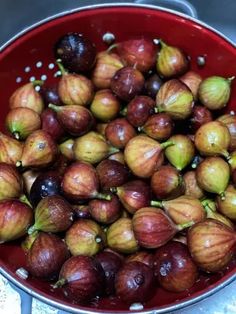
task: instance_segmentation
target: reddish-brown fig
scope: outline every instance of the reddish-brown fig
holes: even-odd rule
[[[47,108],[42,112],[41,116],[42,124],[42,130],[43,130],[49,133],[55,141],[57,141],[61,139],[65,134],[65,131],[62,126],[59,122],[57,118],[57,114],[52,109],[48,108]]]
[[[193,95],[195,100],[196,100],[198,95],[198,91],[200,84],[202,80],[201,76],[197,73],[193,71],[189,71],[183,75],[179,78],[184,84],[188,86],[188,87],[191,91]]]
[[[214,119],[210,110],[203,106],[197,105],[196,104],[193,108],[191,117],[190,122],[190,127],[193,132],[195,132],[204,124],[212,121]]]
[[[58,277],[59,272],[63,264],[69,257],[69,252],[66,245],[62,239],[55,235],[42,232],[40,232],[37,236],[30,248],[27,255],[27,268],[32,276],[44,279],[45,280],[52,280]]]
[[[22,180],[20,175],[16,169],[15,166],[0,162],[0,200],[11,198],[19,198],[22,192]]]
[[[11,137],[6,135],[1,132],[0,133],[0,162],[3,162],[8,164],[15,165],[17,161],[21,158],[23,149],[23,143],[20,142],[16,140]]]
[[[197,267],[194,263],[192,259],[188,250],[187,246],[179,242],[171,241],[159,248],[157,250],[154,257],[154,273],[157,278],[159,284],[165,289],[169,291],[175,292],[179,292],[184,291],[192,287],[196,281],[198,276],[198,272]]]

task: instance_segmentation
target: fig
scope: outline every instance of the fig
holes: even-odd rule
[[[133,232],[132,223],[131,219],[127,218],[120,218],[113,223],[113,224],[108,227],[107,232],[107,244],[109,248],[120,253],[128,254],[136,252],[139,248],[138,244]]]
[[[158,113],[160,114],[155,114],[150,116],[142,127],[138,128],[152,138],[161,141],[167,140],[171,135],[173,131],[174,125],[174,124],[171,118],[168,114],[164,113]]]
[[[232,229],[221,222],[213,219],[208,218],[203,221],[195,224],[188,230],[188,234],[187,239],[188,243],[188,247],[193,260],[199,268],[207,272],[215,272],[223,270],[227,266],[229,262],[232,258],[234,253],[236,241],[236,237],[235,233]]]
[[[73,223],[73,225],[67,230],[65,238],[66,243],[68,248],[72,255],[81,255],[92,256],[99,252],[104,246],[106,241],[105,235],[102,229],[95,221],[88,219],[80,219]]]
[[[71,135],[75,136],[79,136],[84,134],[88,132],[92,127],[94,123],[94,119],[90,111],[86,108],[82,106],[74,105],[60,106],[56,106],[52,104],[49,104],[49,108],[56,112],[58,120],[66,131]]]
[[[63,264],[69,257],[69,253],[65,243],[58,236],[51,234],[40,232],[37,236],[30,248],[27,255],[27,268],[32,276],[46,280],[52,280],[58,277],[59,272]]]
[[[96,132],[92,131],[91,131],[86,134],[75,139],[73,147],[75,158],[77,160],[90,163],[95,164],[108,157],[109,155],[119,151],[118,149],[112,146],[107,143],[103,136]]]
[[[151,188],[155,196],[159,199],[170,199],[174,198],[183,194],[185,188],[183,183],[183,179],[179,172],[178,173],[177,169],[169,165],[164,165],[159,168],[156,172],[154,172],[151,178]]]
[[[8,164],[15,165],[17,161],[21,158],[23,149],[23,144],[20,142],[16,140],[11,137],[6,135],[1,132],[0,133],[0,162],[3,162]]]
[[[187,171],[183,176],[183,180],[185,188],[185,195],[190,196],[195,198],[200,199],[204,197],[204,191],[203,191],[198,184],[196,176],[196,171],[192,171]]]
[[[22,177],[24,185],[24,188],[28,196],[30,193],[30,191],[33,184],[37,177],[40,173],[40,172],[33,170],[29,169],[22,173]]]
[[[107,122],[115,118],[118,114],[120,110],[120,102],[116,96],[112,93],[110,89],[103,89],[96,92],[93,100],[91,104],[90,109],[94,117],[104,122]]]
[[[184,73],[188,71],[189,65],[188,59],[187,58],[183,51],[177,47],[171,46],[165,43],[161,40],[160,41],[161,48],[160,50],[157,57],[156,66],[157,71],[159,75],[165,78],[168,78],[175,77]]]
[[[97,199],[89,201],[89,211],[94,220],[100,223],[104,224],[108,224],[112,223],[118,219],[120,217],[121,213],[121,208],[119,200],[116,195],[112,195],[110,201],[104,200],[97,200]]]
[[[141,72],[138,70],[131,67],[126,66],[117,71],[113,77],[112,76],[110,87],[113,93],[118,96],[121,100],[126,101],[131,101],[136,95],[140,94],[143,88],[145,80]]]
[[[228,129],[230,134],[230,144],[229,149],[230,151],[234,151],[236,148],[236,118],[234,114],[224,114],[217,118],[217,121],[219,121],[225,125]]]
[[[40,94],[35,90],[35,86],[39,85],[43,85],[41,81],[35,81],[33,82],[27,83],[17,88],[11,96],[9,100],[9,105],[10,109],[21,107],[32,109],[34,111],[39,114],[41,114],[44,108],[44,105],[43,100]]]
[[[196,133],[195,136],[194,142],[196,147],[201,154],[205,156],[219,156],[221,155],[225,157],[229,157],[228,149],[230,144],[230,134],[227,127],[222,123],[218,121],[212,121],[207,123],[206,123],[199,128]]]
[[[173,144],[165,149],[165,155],[168,160],[177,170],[181,171],[189,165],[194,157],[195,153],[194,143],[190,140],[188,136],[180,134],[176,134],[176,135],[171,136],[168,140],[172,142]]]
[[[176,233],[181,230],[193,224],[193,222],[190,222],[184,225],[175,225],[173,221],[159,208],[149,207],[144,207],[136,211],[132,219],[132,227],[134,235],[137,240],[139,245],[142,247],[149,249],[157,248],[163,245],[173,238]]]
[[[99,186],[99,181],[97,176],[96,171],[93,166],[87,163],[81,162],[74,162],[67,168],[64,174],[62,181],[62,191],[68,198],[76,201],[90,199],[94,198],[110,200],[112,196],[104,194],[98,192]]]
[[[120,186],[128,181],[129,177],[129,170],[123,164],[118,161],[114,160],[104,159],[106,160],[101,161],[96,168],[96,170],[100,183],[104,190],[108,189],[112,187]]]
[[[42,130],[43,130],[50,134],[53,139],[53,140],[58,141],[65,135],[65,131],[61,124],[58,121],[56,112],[49,108],[47,108],[42,112],[41,116],[42,126]]]
[[[162,153],[163,149],[173,144],[171,141],[168,141],[160,144],[159,142],[145,135],[137,135],[130,140],[126,146],[124,152],[125,161],[132,172],[137,176],[143,178],[147,178],[151,176],[157,169],[162,163],[163,159]]]
[[[114,120],[110,122],[109,122],[105,130],[105,136],[109,143],[115,147],[120,148],[124,148],[129,141],[131,139],[136,136],[136,132],[133,126],[124,118],[118,118]]]
[[[33,213],[31,208],[26,204],[18,200],[14,199],[6,199],[0,201],[0,223],[1,227],[0,232],[0,243],[11,241],[19,238],[27,234],[28,227],[32,224],[33,218]]]
[[[91,217],[91,215],[89,211],[89,205],[78,205],[74,204],[76,205],[72,205],[72,209],[73,209],[75,217],[77,218],[81,218],[90,219]]]
[[[86,72],[92,68],[95,62],[96,52],[96,48],[93,42],[91,42],[89,38],[82,34],[74,32],[71,32],[66,34],[59,38],[55,44],[54,49],[55,57],[61,59],[63,64],[69,71],[79,73]]]
[[[154,74],[145,80],[144,90],[145,89],[146,94],[155,100],[156,98],[156,96],[160,88],[163,83],[163,82],[160,77],[156,74]]]
[[[236,191],[235,187],[231,184],[229,184],[224,193],[225,196],[223,200],[219,197],[217,197],[217,201],[218,209],[222,214],[234,221],[236,220]]]
[[[120,57],[117,54],[106,51],[102,51],[97,54],[96,59],[96,63],[92,73],[92,82],[94,83],[95,87],[99,89],[110,88],[110,85],[112,77],[114,76],[116,72],[124,66],[122,62]]]
[[[131,124],[135,127],[139,127],[141,126],[147,121],[148,117],[154,113],[154,109],[155,103],[153,99],[147,96],[143,96],[141,95],[135,97],[131,100],[126,108],[126,117],[130,124]]]
[[[231,83],[234,78],[234,77],[230,78],[226,78],[219,76],[211,76],[209,77],[204,79],[201,83],[199,87],[198,94],[199,99],[201,103],[211,110],[216,110],[221,109],[226,106],[229,100],[231,91]]]
[[[17,108],[11,109],[8,113],[5,120],[6,127],[9,132],[13,135],[15,139],[19,140],[23,140],[27,138],[32,132],[37,130],[40,129],[41,125],[41,120],[39,114],[33,110],[28,108],[18,107]]]
[[[42,97],[45,104],[46,105],[50,104],[48,103],[53,103],[53,104],[58,106],[63,105],[60,98],[58,94],[58,84],[56,81],[56,83],[48,85],[44,83],[41,87],[39,92]]]
[[[82,304],[86,304],[93,298],[98,295],[102,294],[104,288],[105,276],[102,268],[100,264],[95,260],[88,256],[73,256],[66,261],[63,265],[60,271],[59,279],[53,287],[56,288],[62,287],[64,295],[69,299],[76,303]]]
[[[219,194],[223,201],[224,197],[225,199],[225,195],[224,193],[226,188],[227,188],[230,177],[230,169],[228,164],[222,158],[218,157],[207,157],[199,164],[196,170],[196,175],[197,181],[200,187],[207,192]]]
[[[100,264],[103,269],[105,276],[105,294],[109,296],[110,295],[114,295],[115,293],[115,281],[116,275],[123,263],[122,259],[119,255],[114,253],[110,251],[102,251],[104,252],[100,252],[95,256],[95,260]]]
[[[191,115],[194,103],[193,95],[189,89],[185,84],[175,78],[164,83],[160,88],[156,96],[156,105],[159,112],[164,112],[168,114],[175,120],[183,120],[187,118]]]
[[[115,188],[111,188],[111,190],[114,194],[114,192],[118,195],[119,199],[125,208],[129,213],[133,214],[139,209],[143,207],[149,206],[151,198],[151,194],[149,185],[145,182],[141,180],[133,180]]]
[[[65,142],[60,143],[59,148],[60,151],[62,155],[66,157],[68,159],[73,161],[74,159],[75,161],[74,150],[73,152],[74,139],[70,138],[64,141]]]
[[[108,155],[108,160],[112,160],[117,161],[124,165],[125,165],[124,154],[124,153],[120,151],[118,152],[113,154],[109,156]]]
[[[118,272],[116,276],[115,284],[115,288],[117,296],[123,301],[129,304],[136,302],[144,302],[150,299],[154,295],[155,289],[154,277],[153,270],[148,266],[143,263],[136,261],[132,261],[134,262],[125,263]]]
[[[140,71],[143,72],[147,72],[154,67],[156,59],[157,50],[157,46],[154,44],[152,39],[146,38],[142,37],[144,38],[131,39],[115,44],[114,46],[122,60],[127,66],[134,67]],[[111,46],[109,49],[113,48]]]
[[[72,225],[73,219],[73,211],[69,203],[64,199],[60,196],[56,195],[51,195],[53,196],[48,196],[44,198],[40,201],[35,209],[35,220],[34,225],[29,228],[28,233],[34,232],[35,230],[47,232],[54,232],[52,233],[65,231]]]
[[[154,256],[151,252],[142,250],[141,250],[137,252],[126,257],[128,258],[125,259],[125,263],[134,262],[132,261],[137,261],[145,264],[151,268],[153,268]]]
[[[198,277],[198,270],[192,259],[188,250],[187,246],[179,242],[174,241],[170,241],[170,242],[159,248],[157,250],[154,257],[154,274],[156,275],[158,282],[162,287],[168,291],[175,292],[179,292],[184,291],[192,287],[195,283]]]
[[[190,122],[190,126],[191,130],[195,132],[204,124],[212,121],[214,119],[210,110],[203,106],[197,105],[196,104],[193,108],[191,117]]]
[[[37,130],[30,134],[27,138],[24,144],[21,158],[16,162],[16,167],[32,167],[43,168],[48,166],[54,162],[57,156],[58,150],[55,142],[50,135],[46,132],[42,130]]]
[[[10,198],[19,198],[22,193],[22,180],[19,173],[18,172],[14,166],[6,163],[0,163],[0,200],[2,200]]]
[[[192,197],[192,196],[183,195],[171,200],[161,201],[151,201],[151,206],[156,206],[160,208],[163,208],[165,211],[173,221],[177,224],[183,224],[187,223],[191,221],[195,223],[203,220],[206,216],[204,208],[201,203],[198,199]]]
[[[202,81],[202,80],[201,76],[197,73],[193,71],[189,71],[187,72],[179,78],[180,81],[184,83],[184,84],[188,86],[188,87],[191,91],[194,97],[194,100],[196,100],[198,96],[198,92],[200,84]]]

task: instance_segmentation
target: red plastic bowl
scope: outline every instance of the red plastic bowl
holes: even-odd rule
[[[0,129],[3,129],[4,118],[8,110],[8,101],[11,94],[17,87],[33,78],[39,79],[43,76],[49,81],[54,80],[56,69],[53,65],[55,61],[53,55],[53,45],[59,36],[71,31],[75,31],[83,33],[96,43],[98,50],[107,48],[102,39],[103,34],[107,32],[113,33],[118,41],[127,39],[142,35],[152,38],[162,38],[167,42],[181,48],[191,56],[192,69],[198,72],[204,77],[212,75],[219,75],[230,77],[236,74],[236,47],[222,35],[205,25],[185,15],[147,5],[116,5],[109,5],[91,6],[48,19],[34,26],[5,45],[2,49],[0,57],[0,96],[1,102],[0,113]],[[18,241],[0,245],[0,264],[3,275],[29,293],[45,302],[62,309],[77,313],[89,313],[93,312],[106,313],[127,313],[130,309],[116,298],[108,299],[101,299],[95,302],[89,307],[83,307],[71,304],[62,294],[59,290],[53,290],[49,283],[30,278],[24,280],[18,277],[15,272],[19,268],[25,266],[25,256]],[[201,275],[200,279],[190,290],[183,293],[171,293],[158,288],[155,297],[146,304],[143,310],[135,313],[152,313],[153,309],[157,313],[167,313],[171,311],[191,304],[215,292],[236,278],[236,259],[224,272],[212,275]],[[228,110],[236,109],[236,84],[233,84],[232,95]],[[197,65],[198,56],[206,56],[206,64],[203,68]]]

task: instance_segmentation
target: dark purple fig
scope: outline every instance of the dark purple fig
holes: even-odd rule
[[[65,240],[66,244],[72,255],[81,255],[92,256],[98,253],[105,245],[106,241],[106,237],[104,232],[98,223],[92,220],[88,219],[81,219],[75,222],[74,222],[72,226],[68,229],[66,233]]]
[[[43,111],[44,105],[43,100],[40,94],[35,90],[35,86],[39,83],[40,86],[42,82],[36,81],[34,82],[27,83],[16,89],[9,99],[9,105],[10,109],[21,107],[28,108],[33,110],[39,114]]]
[[[115,118],[118,114],[120,110],[120,102],[116,96],[114,95],[110,89],[103,89],[96,92],[94,98],[90,107],[90,109],[94,117],[104,122],[107,122]]]
[[[95,87],[99,89],[110,88],[110,85],[112,77],[114,76],[116,72],[124,66],[120,58],[117,54],[108,52],[109,51],[102,51],[97,54],[96,59],[96,63],[92,73],[92,82],[94,83]]]
[[[86,256],[73,256],[66,261],[62,267],[59,275],[59,279],[54,286],[54,288],[62,287],[64,295],[69,299],[75,303],[84,304],[88,303],[91,299],[97,296],[101,295],[104,289],[105,277],[103,270],[100,264],[95,260],[90,257]]]
[[[129,171],[127,167],[126,167],[121,163],[115,160],[112,160],[106,159],[102,161],[101,161],[96,168],[97,173],[100,183],[100,184],[104,190],[106,190],[112,187],[120,186],[129,180]]]
[[[190,125],[191,129],[195,132],[204,124],[209,122],[213,120],[213,118],[212,114],[210,110],[203,106],[197,105],[196,104],[193,108],[191,117],[190,121]]]
[[[52,104],[49,104],[49,108],[56,112],[58,120],[66,131],[70,134],[74,136],[79,136],[84,134],[88,132],[92,127],[94,123],[94,119],[90,111],[86,108],[82,106],[74,105],[60,106],[56,106]]]
[[[6,127],[9,132],[18,140],[23,140],[27,138],[32,132],[38,130],[41,126],[41,122],[40,115],[32,109],[20,107],[18,107],[10,110],[7,115],[5,121]]]
[[[137,96],[131,100],[126,108],[126,117],[129,122],[135,127],[139,127],[141,126],[147,121],[148,117],[154,113],[154,109],[155,103],[153,99],[147,96]]]
[[[15,167],[15,166],[7,164],[8,163],[0,163],[0,200],[11,198],[19,198],[22,192],[22,180],[19,173],[18,172]]]
[[[70,32],[59,38],[55,44],[54,49],[55,57],[61,59],[63,64],[69,71],[79,73],[86,72],[92,68],[95,62],[96,54],[96,48],[93,42],[91,42],[89,38],[82,34],[74,32]]]
[[[177,170],[177,169],[169,165],[164,165],[159,168],[156,172],[154,172],[151,178],[151,187],[154,194],[158,199],[171,199],[179,196],[184,193],[184,188],[183,179],[181,175]]]
[[[117,71],[111,80],[111,84],[110,87],[114,94],[116,94],[121,100],[128,101],[132,100],[136,95],[140,94],[143,88],[145,80],[141,72],[138,70],[131,67],[126,66]]]
[[[16,140],[11,137],[6,135],[1,132],[0,133],[0,162],[3,162],[8,164],[15,165],[17,161],[21,158],[23,149],[23,143],[20,142]]]
[[[188,250],[187,246],[179,242],[172,241],[157,249],[154,258],[154,273],[157,278],[159,284],[165,289],[169,291],[175,292],[179,292],[184,291],[192,287],[196,281],[198,277],[198,272],[197,267],[194,263],[192,259]]]
[[[42,112],[41,116],[42,124],[42,130],[43,130],[50,134],[55,141],[57,141],[61,139],[65,134],[65,131],[62,126],[59,122],[57,118],[57,114],[52,109],[48,108],[47,108]]]
[[[10,200],[1,200],[0,203],[0,243],[11,241],[19,238],[26,234],[28,227],[32,224],[33,218],[33,212],[31,208],[26,204],[18,200],[14,199]]]
[[[72,225],[73,219],[73,212],[72,208],[68,202],[60,196],[55,195],[45,197],[40,201],[35,209],[35,220],[34,225],[29,228],[28,233],[32,233],[36,230],[47,232],[54,232],[52,233],[65,231]]]
[[[152,252],[141,250],[137,252],[128,256],[125,260],[125,263],[134,262],[132,261],[137,261],[145,264],[151,268],[153,268],[154,256],[152,253]]]
[[[94,220],[102,224],[108,224],[112,223],[118,219],[120,217],[121,213],[121,208],[119,200],[116,195],[112,195],[110,201],[104,200],[97,200],[97,199],[89,201],[89,210],[91,215]]]
[[[57,195],[61,193],[61,178],[56,172],[52,171],[48,171],[40,174],[37,177],[33,183],[29,193],[30,202],[32,203],[33,207],[37,206],[41,199],[48,196]]]
[[[43,84],[40,89],[40,93],[42,97],[45,104],[47,105],[51,103],[58,106],[63,105],[58,94],[58,83],[49,85]]]
[[[135,137],[136,135],[136,131],[132,125],[124,118],[118,118],[114,120],[110,122],[109,122],[105,130],[105,135],[107,140],[115,147],[120,148],[124,148],[131,138]]]
[[[129,213],[133,214],[140,208],[149,206],[151,198],[151,194],[149,185],[145,182],[141,180],[133,180],[115,188],[111,188],[112,192],[115,192],[118,196],[121,202],[125,208]]]
[[[57,156],[58,150],[57,146],[55,142],[51,136],[45,131],[41,130],[37,130],[30,134],[27,138],[24,144],[21,158],[16,162],[17,167],[32,167],[43,168],[48,166],[54,162]]]
[[[163,141],[168,139],[171,135],[173,131],[174,125],[174,124],[171,118],[168,114],[164,113],[158,113],[160,114],[155,114],[150,116],[147,120],[145,124],[140,128],[139,129],[146,133],[150,137],[159,141]]]
[[[97,176],[96,171],[93,166],[87,163],[81,162],[76,162],[68,167],[64,174],[62,182],[62,191],[69,199],[77,201],[80,200],[92,199],[94,198],[110,200],[112,196],[104,194],[98,192],[99,186],[99,181]]]
[[[187,171],[183,176],[183,181],[185,188],[185,195],[191,196],[195,198],[200,199],[204,197],[204,192],[198,184],[195,171]]]
[[[91,218],[91,215],[89,209],[89,205],[72,205],[72,207],[75,217],[78,218],[87,219]]]
[[[148,78],[146,79],[145,84],[145,90],[146,94],[155,100],[156,98],[156,96],[160,88],[163,83],[161,79],[157,74],[153,74]]]
[[[106,295],[114,295],[115,293],[115,278],[117,273],[121,267],[123,263],[123,259],[117,254],[116,254],[111,251],[102,251],[104,252],[100,252],[95,256],[95,260],[100,264],[103,269],[105,276],[105,291]]]
[[[189,71],[183,75],[179,78],[184,84],[188,86],[188,87],[191,91],[193,95],[195,100],[197,99],[199,87],[202,80],[201,76],[197,73],[193,71]]]
[[[236,150],[236,118],[235,114],[224,114],[217,118],[217,121],[219,121],[224,124],[228,128],[230,135],[230,143],[229,150],[232,151]]]
[[[46,280],[52,280],[58,277],[59,272],[63,264],[69,257],[69,252],[64,241],[57,236],[56,235],[40,232],[37,236],[29,250],[27,256],[27,268],[32,276]]]
[[[144,302],[150,299],[154,295],[155,291],[155,284],[153,270],[148,266],[143,263],[136,261],[132,261],[134,262],[125,263],[122,267],[118,272],[116,276],[115,284],[115,288],[117,296],[121,298],[121,300],[129,304],[136,302]]]

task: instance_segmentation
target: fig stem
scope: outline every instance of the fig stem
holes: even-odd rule
[[[33,81],[32,82],[32,83],[34,87],[38,86],[42,86],[44,83],[44,81],[40,80],[35,80]]]
[[[165,142],[160,144],[161,148],[164,149],[170,146],[173,146],[175,144],[171,141],[167,141]]]
[[[159,43],[161,46],[161,48],[163,48],[167,47],[167,44],[161,39],[159,39]]]
[[[160,201],[151,200],[150,205],[151,203],[151,206],[162,208],[163,208],[163,203],[164,202]]]
[[[225,192],[221,192],[220,194],[219,192],[219,195],[222,201],[225,200]]]
[[[144,127],[140,126],[136,129],[140,132],[142,132],[143,128]]]
[[[58,67],[61,72],[62,76],[63,75],[67,74],[67,72],[62,64],[62,60],[61,59],[57,59],[56,62],[56,63]]]
[[[32,234],[38,229],[34,226],[36,225],[32,225],[28,230],[29,231],[27,231],[30,236]]]
[[[196,223],[194,221],[190,221],[182,224],[177,224],[176,226],[178,231],[180,231],[189,227],[190,227]]]
[[[22,194],[19,199],[20,201],[26,204],[32,208],[32,205],[25,194]]]
[[[110,201],[111,199],[111,195],[107,194],[99,193],[97,193],[95,197],[96,198]]]
[[[96,244],[97,243],[101,243],[102,242],[102,238],[100,236],[96,236],[95,239]]]
[[[117,47],[119,45],[116,43],[114,44],[113,44],[109,47],[108,48],[106,51],[108,53],[110,53],[113,49]]]
[[[110,146],[109,149],[109,155],[111,155],[120,151],[119,149],[113,146]]]
[[[122,116],[126,116],[127,114],[127,107],[124,107],[120,112],[120,113]]]
[[[63,278],[60,279],[53,285],[52,286],[53,289],[59,288],[66,284],[67,282],[67,280]]]
[[[18,131],[14,131],[12,134],[13,136],[16,140],[20,140],[20,133]]]
[[[16,162],[16,167],[19,167],[17,168],[22,167],[22,160],[21,162],[20,160]]]
[[[51,103],[49,103],[48,106],[49,108],[56,112],[58,112],[60,109],[60,107],[55,105]]]
[[[110,190],[110,192],[115,193],[117,193],[117,188],[115,187],[111,187]]]
[[[227,79],[230,85],[232,82],[235,78],[235,76],[234,76],[227,78]]]

